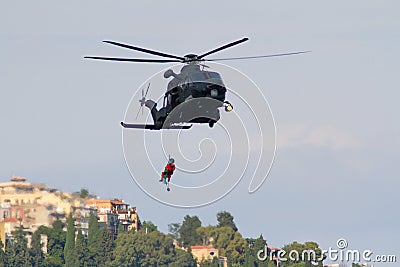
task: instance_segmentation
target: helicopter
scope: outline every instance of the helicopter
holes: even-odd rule
[[[272,57],[292,55],[306,53],[311,51],[305,51],[267,55],[226,58],[207,59],[206,57],[210,55],[250,40],[246,37],[239,40],[234,41],[199,55],[195,54],[188,54],[184,56],[178,56],[139,47],[114,41],[102,41],[105,43],[161,57],[168,59],[121,58],[113,57],[85,56],[84,58],[88,59],[112,61],[146,63],[184,63],[179,73],[175,73],[171,68],[164,72],[164,79],[172,78],[168,83],[166,91],[164,95],[162,108],[157,109],[157,103],[150,99],[145,100],[151,83],[149,83],[145,92],[142,88],[142,96],[139,101],[140,105],[138,115],[145,105],[150,111],[154,125],[144,124],[133,124],[121,122],[121,125],[126,128],[158,130],[165,129],[190,129],[193,123],[208,123],[211,128],[220,118],[219,108],[224,107],[225,111],[229,112],[233,110],[233,105],[226,98],[227,89],[219,72],[207,70],[208,66],[203,63],[207,62],[233,60],[251,59]]]

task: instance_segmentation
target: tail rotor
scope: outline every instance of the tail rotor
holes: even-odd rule
[[[147,87],[146,92],[145,92],[143,87],[141,93],[142,97],[139,101],[140,105],[139,109],[137,113],[136,118],[137,119],[140,112],[141,111],[143,117],[143,107],[145,104],[147,95],[149,91],[150,83],[149,83]]]

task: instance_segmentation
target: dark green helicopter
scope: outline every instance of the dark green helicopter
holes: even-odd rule
[[[150,129],[152,130],[169,129],[189,129],[193,123],[208,123],[211,128],[220,119],[219,108],[224,107],[227,112],[231,111],[233,107],[229,101],[225,98],[227,90],[220,74],[216,72],[206,70],[207,66],[202,63],[206,62],[232,60],[250,59],[292,55],[310,52],[307,51],[268,55],[228,58],[206,59],[207,56],[247,41],[248,38],[241,39],[224,45],[200,55],[192,54],[188,54],[182,57],[112,41],[103,41],[106,43],[141,52],[167,58],[167,59],[118,58],[110,57],[86,56],[84,58],[91,59],[127,62],[152,63],[181,63],[186,64],[181,68],[180,73],[175,73],[170,69],[163,74],[166,79],[172,78],[169,82],[165,93],[162,107],[158,110],[156,101],[146,99],[150,84],[149,84],[145,92],[142,88],[142,97],[139,101],[142,109],[144,105],[149,108],[153,119],[154,125],[142,124],[133,124],[121,122],[121,125],[125,128]]]

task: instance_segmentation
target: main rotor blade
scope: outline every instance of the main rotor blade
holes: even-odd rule
[[[209,55],[220,51],[228,48],[241,43],[246,41],[250,39],[247,38],[243,38],[243,39],[238,40],[225,45],[210,51],[199,56],[196,58],[200,59],[204,58],[204,57]]]
[[[185,59],[182,57],[177,56],[164,53],[151,50],[138,47],[126,44],[124,44],[112,41],[103,41],[103,42],[114,45],[130,49],[146,53],[163,57],[172,58],[183,60]]]
[[[145,95],[144,93],[144,98],[146,98],[149,90],[150,84],[149,82]]]
[[[143,107],[141,106],[140,106],[136,116],[136,120],[137,119],[139,114]],[[143,112],[142,115],[143,117]]]
[[[219,61],[234,60],[251,59],[263,58],[272,57],[284,56],[300,54],[311,52],[312,51],[303,51],[299,52],[288,53],[278,54],[266,55],[254,56],[240,57],[232,58],[228,58],[210,59],[205,59],[205,61]]]
[[[152,63],[170,63],[177,62],[181,62],[183,61],[177,60],[170,60],[152,59],[143,59],[125,58],[120,58],[104,57],[90,56],[86,56],[83,58],[90,59],[103,60],[114,61],[133,62]]]

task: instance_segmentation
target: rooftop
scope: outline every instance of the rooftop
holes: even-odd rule
[[[21,177],[17,176],[13,176],[11,179],[12,182],[24,182],[28,179]]]

